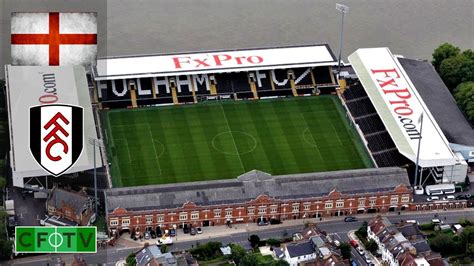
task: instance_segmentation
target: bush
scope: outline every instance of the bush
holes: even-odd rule
[[[126,265],[128,266],[132,266],[136,265],[136,257],[134,253],[132,253],[128,255],[126,259]]]
[[[421,224],[420,227],[421,230],[430,231],[434,230],[435,226],[435,224],[431,223],[427,223],[425,224]]]
[[[258,237],[259,236],[254,234],[250,236],[248,240],[253,248],[257,248],[258,247],[260,242],[260,238]]]
[[[281,241],[277,239],[269,238],[271,239],[267,239],[266,242],[267,245],[278,247],[281,245]]]
[[[459,84],[456,88],[454,92],[454,97],[461,110],[465,113],[469,120],[474,121],[474,81],[470,81],[472,82],[466,82]]]
[[[214,241],[212,241],[205,244],[202,244],[190,250],[190,253],[198,259],[201,260],[211,260],[216,258],[220,256],[221,254],[220,247],[222,247],[222,243]]]

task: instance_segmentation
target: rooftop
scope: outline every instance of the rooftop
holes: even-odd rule
[[[294,244],[288,244],[286,247],[288,251],[289,256],[292,258],[307,255],[315,253],[312,245],[309,241],[304,241],[306,242],[302,242]]]
[[[471,146],[474,146],[474,130],[467,121],[457,105],[452,95],[433,67],[429,62],[413,59],[399,58],[398,60],[405,70],[434,117],[449,142]]]
[[[76,215],[81,214],[84,208],[87,204],[89,197],[79,192],[69,191],[59,188],[55,188],[52,192],[50,197],[48,200],[48,204],[57,207],[55,208],[60,208],[64,204],[72,207]]]
[[[289,199],[324,196],[333,190],[349,194],[358,194],[392,190],[399,185],[410,186],[406,170],[399,168],[394,167],[390,168],[381,168],[312,173],[273,176],[256,170],[251,171],[234,179],[193,182],[174,184],[156,185],[122,188],[106,189],[107,209],[111,211],[118,207],[136,211],[154,208],[173,208],[180,207],[187,202],[192,202],[199,205],[210,205],[235,203],[252,200],[263,194],[279,199]],[[363,188],[356,184],[364,184]]]

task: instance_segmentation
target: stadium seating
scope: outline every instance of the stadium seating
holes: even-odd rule
[[[357,82],[350,85],[350,88],[345,90],[343,94],[343,98],[352,116],[362,132],[368,144],[368,147],[374,159],[379,167],[401,166],[407,163],[407,159],[399,153],[385,127],[362,86]]]

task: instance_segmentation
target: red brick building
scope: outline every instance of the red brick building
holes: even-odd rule
[[[78,192],[65,190],[56,187],[51,190],[50,195],[46,202],[46,208],[49,215],[54,216],[58,216],[65,219],[75,222],[80,225],[87,225],[91,218],[94,213],[93,202],[92,198],[88,196],[86,192],[82,190]]]
[[[371,213],[407,210],[412,200],[412,189],[405,169],[397,168],[370,169],[274,176],[255,170],[240,176],[236,179],[149,186],[110,189],[106,191],[107,222],[112,233],[125,230],[142,232],[147,229],[181,227],[187,224],[193,226],[204,226],[221,225],[227,223],[253,223],[262,218],[267,221],[274,219],[283,221],[290,219],[311,219],[321,217],[348,215],[359,213]]]

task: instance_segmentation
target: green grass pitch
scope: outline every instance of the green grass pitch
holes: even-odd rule
[[[112,110],[105,113],[105,120],[108,155],[114,187],[183,182],[234,178],[253,169],[257,169],[274,175],[372,167],[371,163],[358,136],[348,123],[341,105],[335,96],[320,96],[253,101],[200,103],[192,105],[159,107],[130,110]]]

